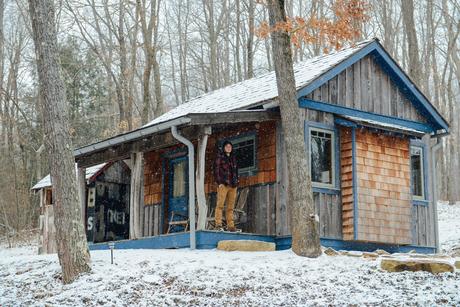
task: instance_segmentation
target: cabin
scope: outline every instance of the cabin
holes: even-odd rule
[[[129,218],[130,170],[128,164],[122,161],[103,163],[87,168],[86,167],[84,184],[82,189],[85,202],[85,215],[82,217],[85,222],[85,227],[88,242],[103,242],[120,240],[129,238]],[[56,253],[56,249],[52,184],[49,174],[32,187],[33,191],[39,194],[40,198],[40,208],[39,227],[40,239],[39,254],[43,254]]]
[[[439,147],[439,139],[449,133],[448,123],[377,40],[373,39],[333,53],[316,57],[294,65],[299,111],[304,119],[304,130],[295,132],[304,134],[308,161],[310,167],[315,208],[318,215],[322,245],[339,249],[372,250],[379,248],[392,252],[414,250],[424,253],[434,253],[438,245],[434,154]],[[84,181],[85,170],[97,164],[118,161],[128,161],[131,168],[129,204],[129,239],[115,242],[115,248],[215,248],[220,239],[255,239],[276,243],[277,249],[287,249],[291,246],[286,153],[278,104],[275,73],[271,72],[200,96],[172,109],[141,128],[74,150],[80,181]],[[212,166],[219,146],[226,138],[232,141],[238,162],[240,180],[235,217],[241,233],[219,232],[213,230],[213,214],[216,203],[216,185],[213,178]],[[90,249],[107,249],[107,244],[93,243]],[[91,208],[82,203],[86,216]]]

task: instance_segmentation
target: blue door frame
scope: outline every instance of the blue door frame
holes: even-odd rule
[[[188,156],[183,156],[169,160],[169,164],[168,205],[168,212],[167,210],[168,221],[172,221],[172,214],[174,211],[174,216],[173,220],[176,221],[188,219],[188,187],[189,189],[188,180]],[[174,179],[175,175],[177,176],[174,171],[174,166],[180,163],[184,163],[183,172],[184,170],[184,176],[183,176],[185,183],[184,193],[182,195],[174,197]],[[170,232],[179,232],[184,231],[184,226],[176,225],[171,228]]]

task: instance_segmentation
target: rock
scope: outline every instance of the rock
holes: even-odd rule
[[[415,271],[424,271],[429,272],[434,274],[441,273],[449,272],[453,273],[455,269],[451,264],[445,261],[432,259],[382,259],[381,264],[381,268],[389,272]]]
[[[374,260],[378,258],[379,256],[380,255],[374,252],[363,252],[362,257],[366,259]]]
[[[423,254],[413,253],[415,254],[410,254],[409,257],[414,258],[428,258],[431,257],[425,254]]]
[[[415,251],[417,250],[411,250],[407,253],[412,254],[418,253]]]
[[[276,247],[275,243],[259,241],[255,240],[223,240],[218,242],[217,249],[225,251],[275,251]]]
[[[377,253],[379,255],[388,255],[391,254],[386,251],[381,249],[378,249],[374,252]]]
[[[457,270],[460,270],[460,260],[456,260],[454,265]]]
[[[339,254],[339,252],[338,252],[332,248],[328,247],[330,248],[326,248],[324,251],[324,255],[325,254],[329,256],[338,256]]]
[[[360,257],[364,254],[362,252],[356,251],[340,251],[341,256],[342,255],[354,257]]]

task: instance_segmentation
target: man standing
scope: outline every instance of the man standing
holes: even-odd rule
[[[216,229],[223,230],[222,223],[222,213],[226,202],[226,211],[227,231],[236,231],[233,219],[233,214],[236,197],[238,181],[238,169],[235,155],[233,153],[233,147],[230,141],[226,140],[222,146],[222,150],[219,150],[215,163],[214,169],[215,179],[218,185],[217,194],[217,202],[215,216]]]

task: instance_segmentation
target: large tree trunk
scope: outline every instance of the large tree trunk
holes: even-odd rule
[[[404,0],[401,1],[404,26],[406,31],[407,36],[408,50],[408,62],[409,60],[408,70],[409,74],[416,84],[420,86],[421,81],[421,77],[422,71],[419,56],[419,51],[417,37],[417,33],[414,20],[414,5],[413,0]]]
[[[287,156],[289,191],[289,200],[288,207],[291,213],[292,249],[298,256],[316,257],[321,255],[318,218],[315,214],[313,203],[310,174],[307,162],[304,138],[303,118],[298,106],[293,67],[292,54],[289,35],[285,32],[276,31],[271,33],[273,55],[278,89],[278,98],[281,114],[283,132],[284,132]],[[272,26],[279,22],[287,21],[284,6],[284,0],[268,0],[270,26]]]
[[[56,240],[59,260],[62,270],[63,283],[70,283],[81,273],[90,271],[90,258],[84,230],[77,188],[75,167],[71,141],[65,90],[58,61],[57,33],[56,33],[54,5],[52,0],[29,0],[29,7],[36,53],[40,93],[43,100],[43,110],[46,138],[46,149],[48,153],[52,179],[55,211]]]

